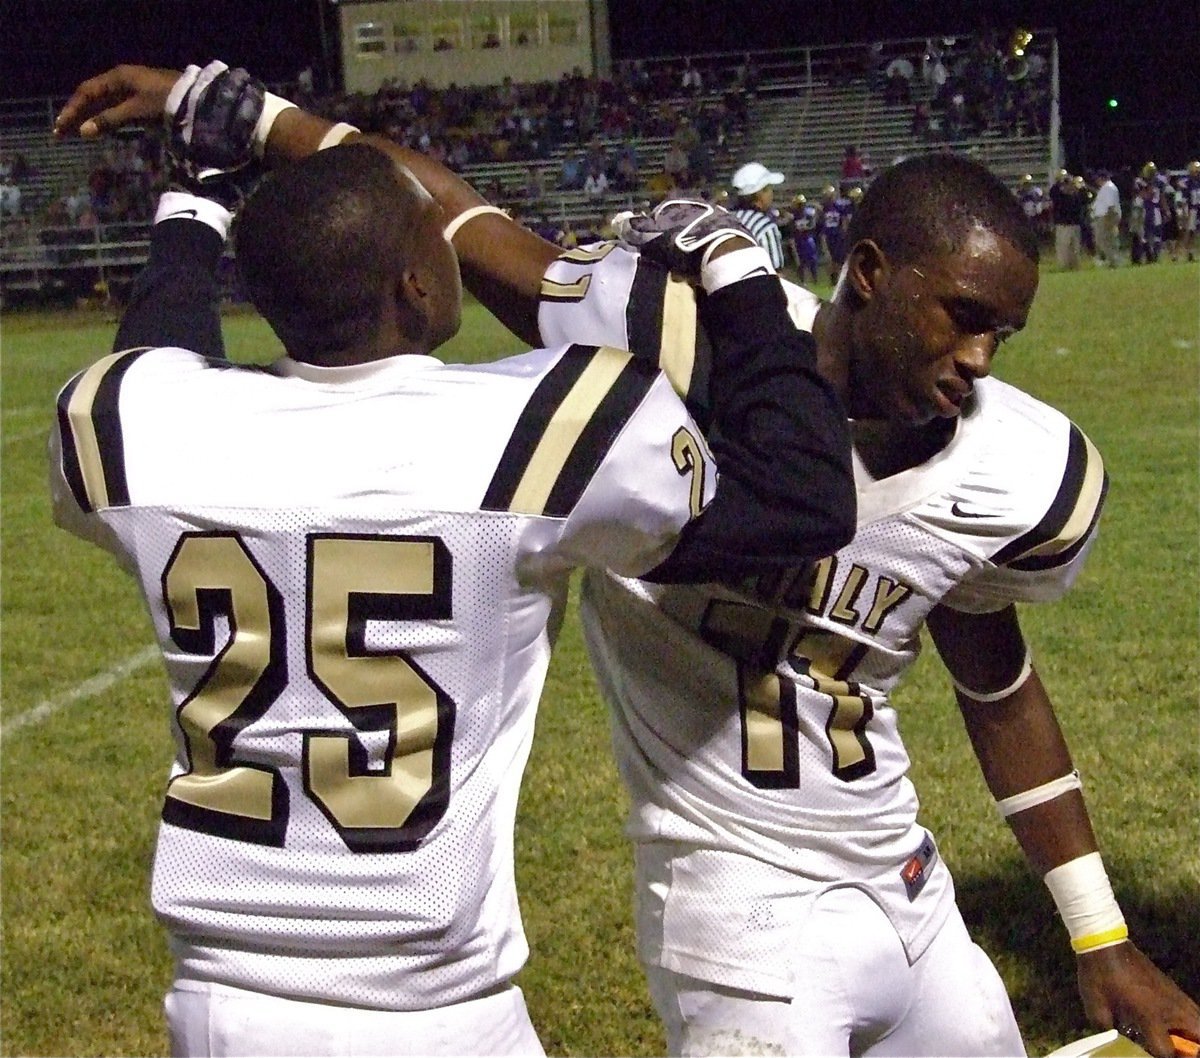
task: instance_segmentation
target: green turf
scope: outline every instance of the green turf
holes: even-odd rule
[[[107,351],[114,325],[101,314],[7,314],[2,321],[0,368],[3,634],[0,663],[3,697],[3,959],[0,965],[0,1050],[21,1055],[140,1055],[166,1052],[160,1001],[170,975],[165,942],[147,907],[147,878],[156,816],[170,754],[163,679],[157,663],[144,664],[103,692],[65,705],[42,722],[11,729],[12,720],[138,654],[151,639],[134,587],[105,556],[52,527],[45,488],[44,441],[55,391],[72,372]],[[1075,750],[1109,867],[1136,939],[1195,996],[1200,994],[1200,872],[1197,855],[1200,640],[1197,604],[1200,387],[1200,266],[1163,263],[1150,268],[1046,274],[1028,330],[1003,347],[996,372],[1070,413],[1103,452],[1113,481],[1100,539],[1075,590],[1061,603],[1024,611],[1034,654]],[[664,1046],[632,950],[629,852],[621,833],[623,798],[607,748],[607,730],[572,612],[551,668],[518,822],[518,876],[533,957],[520,979],[547,1050],[553,1054],[655,1054]],[[1088,1031],[1074,990],[1072,957],[1041,884],[1029,874],[987,797],[943,676],[927,655],[897,697],[926,821],[954,870],[967,924],[1002,969],[1033,1054]],[[519,347],[475,306],[470,306],[451,356],[474,361]],[[258,319],[240,311],[227,318],[226,335],[234,359],[268,360],[279,347]]]

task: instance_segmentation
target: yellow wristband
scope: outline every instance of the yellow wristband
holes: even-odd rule
[[[1073,950],[1078,954],[1097,950],[1120,943],[1128,939],[1129,933],[1127,926],[1123,924],[1117,927],[1078,938],[1072,938],[1071,943]]]

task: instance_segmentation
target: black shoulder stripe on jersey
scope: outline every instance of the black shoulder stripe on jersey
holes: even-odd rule
[[[1060,551],[1043,555],[1034,555],[1008,563],[1010,568],[1026,571],[1036,571],[1049,569],[1069,564],[1086,544],[1092,535],[1099,519],[1108,488],[1108,475],[1104,472],[1099,501],[1095,507],[1085,532],[1075,539],[1074,543]]]
[[[626,312],[626,325],[630,346],[636,355],[645,357],[657,354],[658,363],[676,391],[690,406],[707,407],[706,393],[710,369],[711,352],[707,338],[698,322],[697,299],[702,296],[692,284],[654,265],[639,261],[632,285]]]
[[[58,411],[63,441],[64,461],[67,479],[82,509],[88,512],[128,504],[129,498],[119,406],[120,389],[125,373],[147,349],[139,348],[106,356],[83,372],[61,396]],[[69,451],[72,465],[66,466]]]
[[[93,509],[88,497],[68,412],[69,404],[82,375],[78,375],[65,386],[58,398],[56,411],[61,448],[61,460],[64,477],[80,509],[87,513],[92,513]]]
[[[1107,490],[1107,476],[1099,453],[1083,433],[1071,423],[1066,464],[1058,492],[1046,513],[1037,525],[998,551],[992,558],[996,564],[1024,570],[1044,569],[1069,562],[1085,543],[1097,521]]]
[[[482,502],[483,509],[564,518],[578,501],[620,430],[644,397],[657,375],[652,365],[640,363],[627,353],[613,348],[575,345],[570,347],[541,381],[521,414]]]

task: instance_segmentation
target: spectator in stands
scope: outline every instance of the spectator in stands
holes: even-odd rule
[[[681,79],[681,86],[685,94],[699,95],[703,90],[703,78],[699,69],[693,65],[690,58],[685,58]]]
[[[618,152],[615,168],[613,185],[616,190],[630,192],[638,190],[641,184],[640,167],[636,148],[633,143],[627,141]]]
[[[1066,169],[1060,169],[1048,195],[1055,234],[1055,247],[1056,261],[1060,269],[1073,270],[1079,268],[1082,236],[1081,232],[1084,204],[1073,177]]]
[[[585,178],[585,165],[582,153],[577,150],[570,150],[563,156],[557,184],[559,190],[582,190]]]
[[[673,141],[668,147],[664,154],[663,161],[663,172],[670,188],[683,188],[689,186],[688,156],[678,143]]]
[[[585,176],[595,172],[601,172],[608,176],[610,165],[609,155],[602,141],[597,137],[593,137],[589,142],[585,158]]]
[[[526,202],[532,206],[538,203],[545,197],[546,190],[541,168],[535,165],[528,166],[523,193]]]
[[[966,135],[968,116],[965,93],[956,91],[952,96],[946,109],[943,120],[944,138],[948,140],[960,140]]]
[[[21,212],[22,191],[13,179],[11,173],[11,167],[6,162],[0,169],[0,216],[6,219],[17,218]]]
[[[588,197],[594,199],[602,198],[608,191],[609,183],[607,175],[604,169],[597,166],[589,166],[585,180],[583,190]]]
[[[845,149],[841,167],[841,178],[843,182],[861,182],[865,176],[865,172],[863,160],[856,145],[848,145]]]
[[[906,104],[910,103],[912,98],[911,83],[914,73],[914,68],[911,61],[903,57],[896,57],[886,66],[885,77],[884,94],[886,102],[893,105]]]
[[[1117,251],[1119,226],[1122,214],[1119,191],[1109,172],[1105,170],[1100,170],[1094,174],[1096,193],[1091,205],[1091,220],[1096,249],[1096,263],[1101,266],[1116,267],[1119,263]]]
[[[784,174],[770,170],[759,162],[750,162],[737,169],[732,176],[731,184],[736,197],[736,203],[732,211],[760,245],[767,250],[773,265],[778,272],[785,266],[783,238],[779,225],[772,211],[775,187],[785,180]]]
[[[915,105],[909,132],[915,141],[922,142],[927,142],[934,138],[934,128],[929,106],[926,101],[920,101]]]

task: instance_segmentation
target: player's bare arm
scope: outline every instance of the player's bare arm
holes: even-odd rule
[[[346,126],[335,131],[335,123],[291,105],[277,112],[265,140],[264,156],[269,165],[301,159],[330,144],[327,136],[344,143],[360,139],[380,149],[409,170],[441,206],[448,224],[471,211],[470,220],[454,226],[453,239],[466,287],[507,327],[530,346],[539,344],[536,314],[541,280],[546,268],[557,256],[560,249],[510,219],[447,168],[427,156],[402,147],[381,136],[363,134]],[[54,122],[55,135],[95,138],[128,126],[160,120],[171,90],[180,76],[180,71],[124,64],[80,83]]]
[[[1073,877],[1083,864],[1104,887],[1097,844],[1067,744],[1049,697],[1028,657],[1014,606],[989,614],[967,614],[940,607],[931,612],[927,623],[941,657],[960,689],[956,694],[970,740],[986,780],[1032,869],[1050,885],[1053,893],[1073,898]],[[1123,919],[1109,940],[1099,940],[1091,947],[1087,936],[1072,939],[1076,949],[1079,988],[1087,1018],[1100,1029],[1116,1027],[1160,1058],[1172,1058],[1177,1053],[1170,1034],[1200,1040],[1200,1009],[1123,934]],[[1081,906],[1096,896],[1078,894]]]

